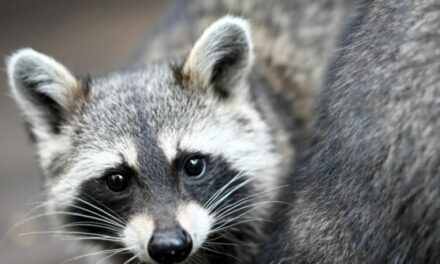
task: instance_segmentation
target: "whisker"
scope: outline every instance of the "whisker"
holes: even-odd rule
[[[100,264],[116,255],[122,252],[132,250],[130,249],[134,249],[134,247],[129,247],[131,248],[125,248],[125,250],[121,251],[123,250],[110,254],[110,255],[105,257],[98,262],[97,264]]]
[[[68,224],[58,226],[58,228],[62,228],[81,227],[92,227],[101,228],[107,230],[113,231],[117,233],[120,232],[120,229],[114,228],[114,226],[105,224],[97,224],[93,222],[76,222]]]
[[[116,249],[104,250],[95,252],[82,255],[71,258],[59,264],[64,264],[77,260],[88,257],[98,255],[109,253],[116,253],[116,254],[121,252],[129,250],[130,249],[124,248],[120,249]]]
[[[217,228],[211,230],[207,233],[213,233],[222,231],[238,225],[250,222],[260,221],[264,221],[264,220],[260,218],[256,218],[254,219],[248,219],[241,221],[233,223],[229,225],[223,225]],[[226,222],[226,224],[229,224],[233,220]]]
[[[70,205],[70,206],[78,209],[92,214],[102,219],[102,220],[97,218],[87,217],[87,218],[95,220],[106,223],[107,222],[114,225],[119,227],[124,228],[123,224],[126,224],[114,216],[105,211],[100,208],[93,205],[82,199],[76,197],[70,196],[70,197],[94,208],[104,213],[109,216],[118,221],[116,222],[109,218],[103,215],[98,213],[76,205]],[[46,202],[40,203],[26,214],[27,215],[23,216],[19,223],[13,225],[6,233],[0,242],[0,248],[4,241],[15,228],[30,221],[46,215],[48,213],[42,213],[35,216],[31,216],[32,213],[45,206],[51,202],[46,200]],[[86,214],[81,216],[86,217]],[[75,216],[80,216],[79,214]]]
[[[31,217],[32,213],[43,207],[50,202],[48,201],[45,202],[38,205],[34,208],[32,209],[18,220],[19,222],[11,226],[7,232],[4,235],[0,241],[0,249],[6,239],[11,233],[16,228],[21,225],[27,223],[27,221],[24,221],[28,218]]]
[[[278,201],[262,201],[264,202],[259,202],[243,206],[233,210],[227,211],[221,215],[221,219],[220,217],[214,217],[215,221],[215,222],[219,221],[223,218],[240,211],[251,207],[252,208],[244,213],[240,214],[237,218],[241,217],[243,215],[255,210],[260,209],[259,206],[267,204],[282,203],[284,204],[284,202]]]
[[[55,231],[49,230],[51,231],[40,231],[28,232],[19,234],[19,236],[37,235],[52,234],[62,234],[81,235],[93,235],[102,237],[117,238],[113,236],[99,234],[95,233],[85,232],[67,231]]]
[[[188,263],[198,264],[209,263],[209,261],[200,254],[194,253],[188,261]]]
[[[122,264],[127,264],[136,259],[137,257],[137,255],[135,255],[135,256],[131,258]]]
[[[123,225],[126,224],[126,221],[110,208],[104,204],[98,201],[94,198],[86,193],[84,193],[82,194],[86,196],[95,202],[102,206],[107,210],[113,214],[113,217],[115,217],[119,219]],[[69,180],[65,179],[64,179],[66,183],[72,186],[73,187],[75,187],[76,186],[69,182]],[[100,208],[96,208],[98,209],[102,211],[104,211]],[[71,197],[76,198],[78,197],[68,196]]]
[[[90,219],[95,220],[106,223],[103,219],[100,219],[95,217],[82,214],[67,212],[61,211],[57,211],[59,212],[42,213],[28,218],[20,222],[13,225],[2,239],[2,241],[0,241],[0,247],[10,233],[17,227],[34,220],[43,217],[54,215],[63,215],[78,216]],[[120,227],[124,228],[123,226]]]
[[[116,223],[111,222],[107,222],[106,219],[99,218],[92,216],[79,213],[75,213],[66,211],[54,211],[56,212],[51,212],[35,216],[35,218],[40,217],[55,215],[59,215],[76,216],[86,218],[91,220],[95,220],[99,222],[100,223],[104,223],[113,225]],[[117,226],[123,228],[125,227],[123,226],[118,224]],[[28,220],[32,220],[34,219],[30,219]]]
[[[91,207],[94,211],[88,209],[78,205],[70,204],[70,206],[91,214],[97,217],[95,217],[88,215],[77,213],[59,211],[57,212],[42,213],[35,215],[31,215],[35,212],[53,202],[49,200],[41,203],[36,203],[36,206],[27,213],[4,234],[0,241],[0,249],[6,239],[11,233],[14,230],[18,227],[33,220],[46,216],[57,215],[66,215],[83,217],[88,219],[97,221],[100,223],[105,223],[110,225],[107,227],[102,226],[100,227],[115,231],[120,231],[112,227],[117,227],[124,228],[126,221],[119,216],[112,210],[92,197],[86,194],[85,195],[99,204],[106,208],[109,212],[100,208],[95,205],[80,198],[72,196],[69,197]],[[66,181],[68,184],[73,185]]]
[[[222,246],[220,245],[233,246],[240,246],[244,244],[233,243],[221,242],[206,241],[202,244],[214,245],[218,245]]]
[[[245,197],[232,204],[226,206],[222,208],[217,212],[214,213],[220,215],[226,210],[224,209],[228,209],[232,207],[239,206],[251,200],[256,197],[275,190],[286,187],[288,185],[281,185],[283,186],[278,186],[261,192]]]
[[[220,204],[231,195],[236,191],[238,190],[250,182],[252,181],[249,179],[239,184],[233,188],[220,198],[208,207],[207,208],[208,211],[211,212]]]
[[[219,251],[206,247],[202,246],[199,248],[201,248],[208,251],[215,252],[213,253],[224,255],[230,257],[234,259],[240,263],[242,262],[238,257],[228,254],[224,252]]]
[[[113,219],[117,222],[122,225],[125,225],[126,223],[126,221],[119,217],[117,217],[98,207],[80,198],[71,196],[73,197],[72,198],[85,204],[92,207],[93,208],[105,214]]]
[[[120,215],[110,208],[102,203],[98,201],[91,196],[87,194],[83,194],[85,195],[96,202],[101,205],[110,212],[113,213],[109,215],[111,215],[115,218],[120,220],[119,221],[124,225],[127,224],[126,220],[123,219]],[[101,209],[99,208],[97,207],[97,209]],[[102,208],[101,210],[103,211]]]
[[[215,200],[227,187],[240,178],[244,176],[244,175],[239,173],[235,176],[228,182],[213,194],[207,201],[203,206],[205,208],[209,208],[212,202],[216,201]]]
[[[70,207],[76,208],[83,211],[87,212],[94,215],[95,216],[100,218],[98,219],[105,220],[106,223],[112,224],[115,226],[117,226],[122,228],[124,227],[123,224],[113,221],[113,220],[103,216],[102,215],[88,209],[75,205],[70,205]]]
[[[219,219],[220,218],[214,220],[214,224],[220,223],[220,225],[215,228],[208,231],[207,234],[210,234],[224,230],[244,223],[256,221],[266,221],[266,219],[258,218],[256,218],[246,219],[237,223],[232,223],[238,219],[243,218],[243,216],[257,209],[258,209],[258,205],[278,202],[280,201],[267,201],[263,202],[260,202],[244,206],[229,213],[222,216],[224,218],[229,215],[234,213],[245,209],[250,207],[252,208],[238,215],[238,216],[228,219],[223,219],[225,220]]]
[[[105,238],[98,236],[53,236],[53,237],[64,240],[69,241],[97,241],[116,242],[123,242],[123,240],[122,239],[112,238]]]

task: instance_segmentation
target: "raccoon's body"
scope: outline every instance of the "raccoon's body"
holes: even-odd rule
[[[292,204],[288,214],[284,212],[274,226],[278,228],[262,252],[261,263],[440,263],[440,50],[440,7],[437,1],[408,0],[402,1],[374,0],[364,2],[343,37],[333,62],[329,69],[328,78],[319,103],[317,118],[312,130],[315,135],[310,151],[300,160],[291,181],[290,190],[284,194],[284,199]]]

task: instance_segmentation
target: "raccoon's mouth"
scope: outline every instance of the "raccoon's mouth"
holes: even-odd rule
[[[179,263],[181,264],[190,263],[192,258],[192,255],[188,257],[188,258],[181,262],[157,262],[153,260],[148,261],[144,261],[142,260],[138,257],[136,255],[130,254],[132,256],[128,256],[122,259],[121,262],[121,263],[132,264],[175,264]]]

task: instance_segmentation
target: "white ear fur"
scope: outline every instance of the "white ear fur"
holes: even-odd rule
[[[54,122],[62,115],[66,114],[73,110],[78,100],[84,98],[84,90],[74,76],[62,65],[52,58],[28,48],[19,50],[7,59],[7,70],[10,87],[14,98],[26,116],[33,130],[38,135],[43,136],[48,133],[53,129]]]
[[[183,74],[192,85],[200,87],[212,87],[220,89],[220,92],[226,93],[230,93],[240,82],[246,78],[253,63],[253,42],[251,36],[251,31],[249,23],[242,18],[230,16],[226,16],[214,22],[210,27],[208,27],[194,45],[183,67]]]

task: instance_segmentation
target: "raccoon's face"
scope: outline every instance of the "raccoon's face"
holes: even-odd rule
[[[85,82],[77,79],[63,66],[51,58],[29,49],[18,51],[8,61],[8,72],[14,97],[26,115],[36,146],[41,166],[47,178],[49,211],[55,214],[57,222],[68,235],[75,235],[77,239],[95,242],[107,249],[109,254],[143,262],[176,263],[184,261],[215,244],[230,227],[248,221],[250,216],[259,216],[263,207],[254,205],[259,201],[271,198],[269,190],[276,185],[279,174],[280,154],[276,151],[269,128],[249,98],[247,75],[252,64],[252,44],[248,25],[243,19],[227,17],[218,21],[206,30],[186,58],[169,62],[162,62],[128,71],[110,74],[106,77]]]

